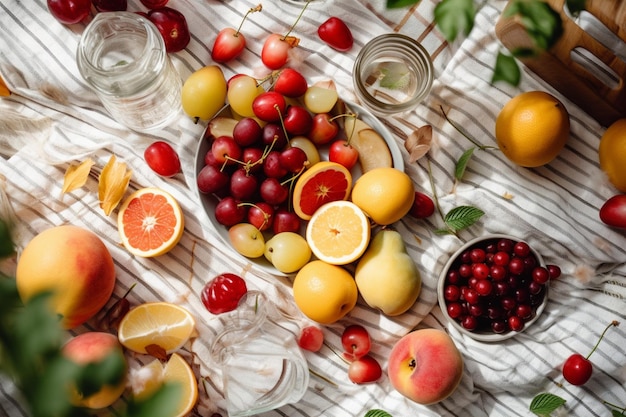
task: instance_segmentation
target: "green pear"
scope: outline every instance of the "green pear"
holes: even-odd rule
[[[407,252],[404,242],[400,233],[391,229],[381,229],[372,239],[368,248],[357,264],[355,275],[356,284],[361,295],[365,301],[370,307],[380,309],[386,316],[397,316],[407,311],[416,302],[421,290],[421,277],[416,265]]]

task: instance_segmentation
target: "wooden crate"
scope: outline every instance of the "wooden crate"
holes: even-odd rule
[[[623,81],[626,77],[626,63],[583,29],[569,17],[564,8],[565,0],[544,0],[556,11],[560,13],[563,23],[563,34],[552,48],[532,57],[519,58],[522,63],[589,114],[605,127],[618,119],[626,117],[626,92]],[[626,1],[616,0],[587,0],[585,9],[600,21],[622,40],[626,40]],[[505,47],[510,50],[533,46],[532,41],[517,17],[507,17],[501,16],[496,25],[496,34]],[[572,50],[575,56],[580,56],[580,52],[592,55],[591,64],[584,59],[582,63],[572,57]]]

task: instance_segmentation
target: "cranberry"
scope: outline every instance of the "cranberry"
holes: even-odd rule
[[[487,279],[489,275],[489,267],[484,263],[474,263],[472,266],[472,275],[477,278],[480,279]]]
[[[480,263],[484,262],[486,258],[486,251],[480,248],[474,248],[476,249],[472,249],[469,253],[470,260],[474,263]]]
[[[550,264],[551,265],[547,265],[547,266],[549,273],[551,279],[557,279],[561,274],[561,270],[559,266]]]
[[[532,271],[532,277],[533,281],[539,284],[545,284],[549,281],[550,277],[550,273],[548,269],[540,266],[539,267],[535,267]]]
[[[461,323],[462,326],[466,329],[471,331],[476,329],[478,326],[478,321],[476,317],[469,315],[465,317],[464,317]]]
[[[518,258],[514,258],[510,260],[509,265],[509,272],[516,275],[519,275],[523,273],[525,268],[524,262],[522,259]]]
[[[530,249],[529,245],[525,242],[516,242],[513,248],[513,253],[517,256],[522,258],[527,257],[530,253]]]
[[[454,319],[458,318],[462,315],[463,311],[461,304],[457,302],[454,302],[447,305],[447,311],[448,315]]]
[[[525,323],[523,319],[517,316],[510,316],[508,319],[508,324],[511,329],[511,330],[520,332],[519,331],[523,330]]]
[[[444,290],[444,296],[447,301],[455,301],[459,300],[461,293],[460,288],[456,285],[447,285],[445,289]]]
[[[477,282],[475,287],[475,291],[481,296],[490,296],[493,290],[493,285],[491,281],[486,279],[482,279]]]

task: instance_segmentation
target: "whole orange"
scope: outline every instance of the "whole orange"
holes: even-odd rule
[[[38,234],[28,243],[19,257],[16,272],[16,283],[19,294],[24,302],[44,291],[52,291],[52,309],[62,317],[62,326],[69,329],[78,326],[93,317],[108,301],[114,289],[116,277],[114,265],[111,255],[104,243],[95,233],[80,227],[71,225],[63,225],[48,229]]]
[[[616,121],[609,126],[601,138],[598,151],[599,155],[599,161],[601,169],[606,173],[610,182],[621,192],[626,192],[626,117]]]
[[[540,91],[531,91],[517,95],[506,103],[497,116],[495,127],[495,134],[498,147],[509,160],[518,165],[525,167],[537,167],[547,164],[557,157],[565,145],[569,137],[570,129],[569,115],[564,105],[557,98],[546,92]]]
[[[358,290],[353,276],[345,269],[339,266],[326,263],[320,260],[315,260],[310,262],[298,271],[293,282],[294,301],[303,314],[315,321],[322,324],[331,324],[341,319],[355,307],[358,296]]]

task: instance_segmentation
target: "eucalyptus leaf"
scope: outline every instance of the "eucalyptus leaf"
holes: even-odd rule
[[[491,83],[493,84],[498,81],[503,81],[513,86],[518,86],[521,79],[521,72],[517,62],[513,56],[499,52],[497,56]]]
[[[548,415],[567,402],[562,398],[556,395],[549,393],[541,393],[534,397],[530,405],[530,411],[537,415],[542,416]]]
[[[364,417],[392,417],[392,415],[387,412],[383,410],[377,409],[372,409],[367,412]]]
[[[463,153],[457,162],[455,168],[455,178],[460,181],[463,177],[467,166],[476,148],[475,147],[471,147]]]
[[[439,29],[443,34],[447,41],[453,42],[461,32],[467,37],[473,27],[476,13],[476,11],[473,0],[443,0],[435,6],[434,13],[434,19]]]
[[[447,226],[451,228],[454,232],[461,230],[470,226],[477,222],[485,213],[481,210],[472,206],[457,206],[451,210],[445,215],[444,220]]]

